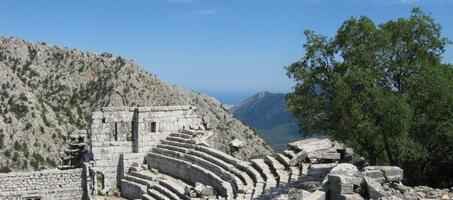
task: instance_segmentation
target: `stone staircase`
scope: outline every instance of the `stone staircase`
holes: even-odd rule
[[[155,199],[159,200],[194,199],[204,198],[215,199],[261,199],[261,197],[271,194],[279,187],[283,187],[298,179],[302,171],[299,166],[290,166],[288,161],[292,158],[286,154],[277,154],[274,156],[267,156],[263,158],[253,159],[249,162],[239,160],[230,155],[223,152],[206,146],[197,141],[197,135],[188,131],[173,133],[164,140],[151,151],[145,158],[145,162],[152,171],[148,169],[139,169],[133,166],[121,181],[123,196],[133,199]],[[212,193],[203,194],[203,191],[197,191],[197,185],[201,184],[213,189]],[[127,194],[132,192],[136,193],[129,195]]]
[[[128,174],[127,173],[121,182],[122,190],[129,191],[133,192],[122,192],[127,195],[124,197],[131,199],[138,199],[177,200],[182,199],[187,200],[192,198],[186,195],[185,189],[191,186],[183,181],[179,179],[160,173],[154,172],[154,173],[149,170],[141,169],[137,169],[136,167],[132,167]]]

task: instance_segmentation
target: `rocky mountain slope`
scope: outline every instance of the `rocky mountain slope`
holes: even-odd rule
[[[98,54],[83,52],[74,49],[62,48],[42,43],[33,43],[20,39],[0,37],[0,171],[40,169],[55,167],[58,162],[58,153],[62,151],[70,133],[77,129],[87,129],[91,112],[105,106],[146,106],[169,105],[194,105],[198,107],[198,114],[204,117],[216,133],[209,141],[212,146],[225,152],[229,152],[228,142],[236,138],[245,142],[245,146],[235,155],[241,158],[248,158],[262,154],[267,154],[273,152],[255,132],[233,117],[231,113],[224,109],[218,101],[212,97],[176,87],[158,80],[155,75],[150,74],[132,61],[106,53]]]
[[[242,121],[259,131],[268,144],[276,150],[281,151],[285,149],[287,142],[302,138],[298,131],[297,122],[292,118],[290,113],[287,111],[286,106],[285,94],[278,93],[260,92],[230,109],[232,113]]]

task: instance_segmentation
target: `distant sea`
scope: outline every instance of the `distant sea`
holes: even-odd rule
[[[218,100],[223,104],[228,105],[235,105],[243,101],[249,97],[257,93],[257,91],[197,91],[214,97]]]

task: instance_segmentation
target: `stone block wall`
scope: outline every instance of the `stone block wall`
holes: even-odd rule
[[[32,172],[15,172],[3,174],[0,174],[0,199],[5,200],[24,200],[31,199],[52,200],[57,199],[62,200],[83,199],[83,186],[82,169],[60,170],[54,169],[52,170],[47,170]]]
[[[190,106],[163,106],[159,107],[107,107],[92,113],[91,134],[91,148],[94,164],[91,169],[102,174],[104,178],[104,188],[112,188],[117,187],[117,183],[125,170],[134,162],[142,162],[145,155],[163,139],[164,139],[171,133],[182,129],[191,127],[196,128],[201,125],[202,120],[194,112],[196,107]]]

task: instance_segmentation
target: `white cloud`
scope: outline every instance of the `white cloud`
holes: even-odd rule
[[[217,10],[215,9],[206,9],[204,10],[197,10],[192,12],[191,14],[196,15],[213,15],[217,13]]]

